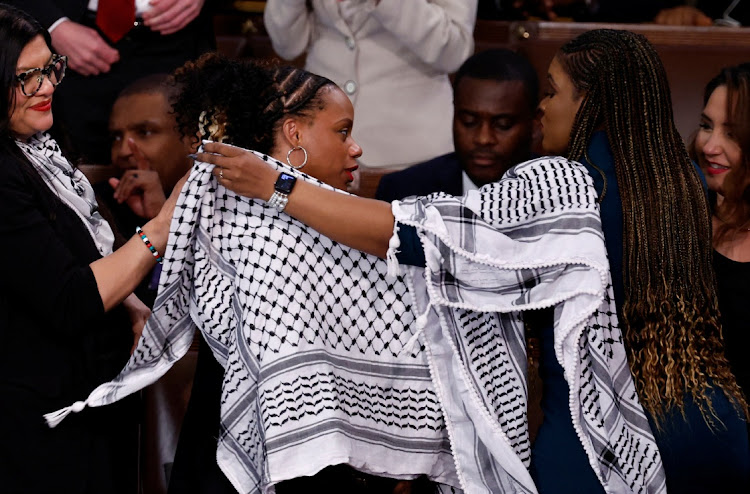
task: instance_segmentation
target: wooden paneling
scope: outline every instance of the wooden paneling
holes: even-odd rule
[[[671,87],[675,120],[681,134],[686,141],[697,126],[702,105],[703,87],[722,67],[750,61],[750,28],[702,27],[659,26],[651,24],[601,24],[524,21],[514,22],[490,21],[478,21],[475,29],[476,51],[498,47],[514,49],[527,56],[537,70],[543,84],[546,79],[547,67],[558,48],[567,41],[586,31],[599,28],[624,29],[643,34],[652,43],[662,59]]]

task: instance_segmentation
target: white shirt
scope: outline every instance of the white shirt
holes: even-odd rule
[[[478,190],[478,188],[476,184],[472,181],[465,171],[462,171],[462,184],[463,194],[465,195],[468,191],[473,190]]]

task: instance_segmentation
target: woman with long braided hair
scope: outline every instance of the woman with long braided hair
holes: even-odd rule
[[[627,31],[597,30],[582,34],[563,46],[550,64],[548,76],[550,90],[541,104],[545,151],[565,158],[548,157],[514,167],[498,184],[490,184],[456,202],[440,195],[389,204],[353,197],[340,197],[302,183],[290,194],[286,212],[324,234],[360,250],[408,264],[425,266],[428,300],[426,316],[441,306],[468,307],[467,299],[451,295],[466,288],[468,282],[479,283],[481,295],[490,287],[499,297],[509,286],[491,278],[489,265],[499,270],[518,269],[518,306],[542,310],[527,311],[523,318],[541,327],[544,420],[528,463],[537,491],[559,493],[654,492],[747,492],[750,463],[746,430],[747,405],[724,356],[714,283],[708,207],[699,172],[694,168],[674,124],[667,78],[659,57],[645,37]],[[577,177],[566,180],[548,171],[556,165],[573,171],[582,166],[595,193],[607,255],[616,310],[605,309],[604,314],[618,319],[622,334],[605,332],[618,323],[597,324],[568,350],[558,330],[566,311],[562,286],[535,303],[526,303],[530,293],[556,275],[551,265],[576,266],[584,245],[565,247],[564,238],[544,249],[533,249],[533,242],[564,227],[548,221],[555,212],[575,217],[578,204],[555,209],[556,202],[582,196]],[[243,195],[268,200],[278,173],[248,153],[213,143],[199,158],[221,166],[233,190]],[[525,233],[505,229],[501,241],[520,235],[524,242],[507,244],[506,254],[494,252],[495,244],[466,241],[479,224],[487,231],[511,218],[535,217],[542,209],[541,217]],[[624,343],[630,374],[617,374],[612,360],[595,358],[605,345]],[[545,178],[528,192],[522,185],[532,169]],[[469,317],[450,320],[442,310],[439,323],[472,326]],[[478,355],[463,352],[458,359],[469,367]],[[453,328],[454,350],[461,349],[461,330]],[[632,397],[619,386],[630,378],[635,385]],[[570,357],[589,348],[590,354],[575,365]],[[536,204],[531,196],[557,191]],[[580,237],[591,229],[567,226]],[[624,427],[613,433],[609,425],[625,422]],[[521,268],[525,265],[536,270],[532,277]],[[510,476],[523,484],[518,471]],[[506,417],[500,417],[497,427],[501,430]],[[655,441],[659,452],[645,445]],[[472,396],[483,397],[480,386]],[[522,462],[526,453],[515,449]],[[476,340],[475,330],[465,336]],[[463,404],[475,403],[470,395]],[[611,403],[600,396],[613,396]]]
[[[742,440],[747,405],[725,359],[715,294],[710,245],[710,224],[700,176],[692,165],[673,122],[669,87],[659,57],[644,37],[623,31],[600,30],[586,33],[563,46],[551,64],[548,75],[550,90],[540,105],[543,111],[542,124],[560,131],[545,131],[544,150],[562,154],[587,165],[601,194],[602,220],[610,261],[618,313],[624,324],[630,364],[642,405],[648,413],[664,462],[669,490],[679,492],[744,492],[748,484],[748,444]],[[560,125],[556,112],[561,109],[570,116],[570,124]],[[729,440],[735,433],[740,440]],[[538,464],[542,469],[548,462]]]

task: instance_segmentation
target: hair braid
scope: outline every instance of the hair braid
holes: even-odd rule
[[[272,152],[276,131],[286,115],[310,117],[323,107],[321,88],[335,84],[330,80],[304,70],[289,66],[277,66],[267,63],[248,60],[235,60],[216,53],[207,53],[194,62],[189,62],[175,71],[171,81],[178,88],[171,100],[180,132],[195,141],[209,137],[210,132],[199,125],[200,121],[209,122],[221,128],[225,141],[238,146],[266,153]]]
[[[583,158],[593,132],[604,127],[613,153],[623,212],[624,329],[631,367],[642,404],[659,423],[669,408],[684,410],[684,393],[689,392],[709,424],[715,424],[709,389],[717,385],[747,416],[747,405],[725,358],[718,314],[712,259],[710,217],[701,183],[673,121],[670,91],[664,69],[657,54],[645,37],[631,32],[603,29],[584,33],[562,47],[557,57],[584,100],[574,122],[569,149],[570,159]]]

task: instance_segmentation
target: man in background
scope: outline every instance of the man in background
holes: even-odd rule
[[[538,78],[533,67],[525,57],[505,48],[479,52],[465,61],[454,76],[453,90],[454,96],[453,138],[455,151],[401,171],[382,176],[376,194],[377,199],[391,201],[413,195],[424,195],[439,191],[454,195],[462,195],[467,191],[498,180],[511,167],[531,158],[539,90]]]
[[[65,82],[57,88],[52,109],[56,118],[54,132],[69,155],[87,163],[104,164],[109,162],[108,116],[116,97],[121,90],[132,82],[148,74],[169,72],[215,47],[212,18],[205,0],[4,0],[32,14],[50,32],[54,49],[59,54],[68,56],[68,71]]]

